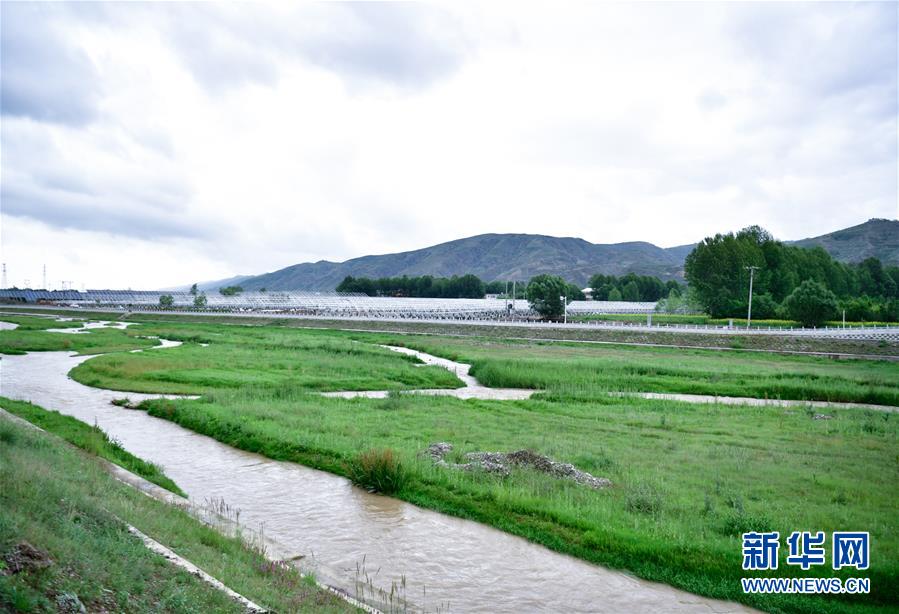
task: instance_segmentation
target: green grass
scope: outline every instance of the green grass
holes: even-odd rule
[[[841,361],[819,357],[763,355],[694,350],[608,346],[593,347],[575,344],[445,338],[404,337],[395,342],[420,350],[473,364],[472,374],[488,386],[545,389],[556,400],[598,398],[611,391],[669,392],[729,396],[870,403],[897,406],[899,402],[899,369],[894,362],[857,360]]]
[[[898,605],[899,551],[894,493],[899,482],[896,455],[899,420],[887,413],[840,411],[833,420],[817,421],[804,411],[786,412],[782,409],[709,406],[631,400],[494,402],[411,396],[398,401],[325,399],[312,395],[272,398],[231,390],[200,401],[151,401],[144,404],[150,413],[214,437],[230,445],[278,459],[298,462],[351,477],[357,450],[390,448],[406,472],[397,496],[417,504],[492,525],[586,560],[631,570],[640,576],[715,597],[739,600],[764,609],[809,612],[865,611],[865,605]],[[874,593],[869,598],[749,597],[740,593],[739,531],[746,527],[775,529],[784,532],[800,529],[834,531],[858,526],[871,531],[877,552],[870,571]],[[461,454],[468,451],[531,449],[614,481],[614,488],[595,492],[522,469],[507,479],[434,467],[420,456],[428,443],[450,440]],[[779,575],[799,573],[782,563]]]
[[[64,328],[77,328],[82,326],[83,322],[80,318],[76,320],[59,321],[54,317],[40,317],[0,314],[0,321],[18,324],[17,330],[40,330]]]
[[[17,323],[19,327],[13,330],[0,330],[0,354],[22,354],[29,351],[72,351],[81,354],[96,354],[148,348],[158,344],[157,340],[138,338],[136,332],[116,329],[94,329],[89,334],[46,332],[46,328],[65,328],[80,327],[82,322],[57,322],[49,318],[29,316],[14,316],[0,315],[0,320]]]
[[[489,524],[563,552],[701,594],[736,600],[770,611],[813,612],[878,611],[899,606],[899,540],[895,494],[899,488],[899,419],[889,413],[827,409],[832,420],[814,420],[806,410],[687,404],[607,397],[606,391],[648,390],[896,403],[899,374],[894,363],[707,351],[329,331],[200,323],[145,323],[140,333],[184,340],[185,346],[160,351],[104,356],[85,361],[71,373],[79,381],[121,390],[202,393],[200,400],[154,400],[140,405],[149,412],[239,448],[353,477],[363,450],[389,450],[402,475],[394,496],[426,507]],[[872,565],[868,575],[874,592],[868,596],[750,596],[742,594],[739,533],[747,528],[781,530],[869,530],[872,535]],[[387,341],[474,363],[476,375],[491,385],[535,387],[547,390],[530,401],[500,402],[395,395],[382,400],[322,398],[319,390],[435,386],[438,373],[373,345]],[[436,440],[453,442],[456,463],[465,452],[529,449],[614,481],[611,489],[594,491],[521,468],[507,478],[435,467],[420,453]],[[777,576],[803,573],[782,562]],[[371,476],[388,476],[372,462]],[[805,575],[833,574],[814,568]]]
[[[347,465],[347,471],[350,478],[355,484],[372,491],[387,494],[392,494],[402,490],[406,479],[406,470],[393,450],[384,449],[382,450],[369,450],[359,453],[352,458]]]
[[[179,326],[142,327],[141,332],[185,342],[182,346],[159,352],[108,355],[83,363],[72,371],[72,376],[86,385],[126,391],[201,394],[220,389],[251,388],[288,393],[292,390],[383,390],[461,387],[461,382],[446,370],[436,366],[420,367],[415,359],[371,344],[355,342],[347,337],[265,327]]]
[[[346,612],[354,608],[311,585],[295,571],[273,569],[260,552],[199,523],[181,509],[160,503],[113,479],[89,456],[48,435],[0,419],[0,557],[11,551],[14,545],[25,541],[48,554],[52,562],[48,567],[0,576],[0,609],[22,612],[57,612],[56,597],[66,593],[75,594],[89,611],[170,612],[239,612],[243,610],[222,593],[146,549],[142,542],[127,532],[124,520],[177,552],[235,590],[262,605],[282,612]]]
[[[31,403],[0,397],[0,408],[20,417],[86,451],[118,465],[170,491],[185,497],[184,492],[154,464],[139,458],[126,451],[117,441],[111,440],[105,432],[95,425],[91,426],[74,418],[55,411],[49,411]]]

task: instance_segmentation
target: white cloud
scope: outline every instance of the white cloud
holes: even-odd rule
[[[28,10],[5,2],[3,10],[2,251],[13,281],[40,276],[40,265],[91,286],[155,287],[241,273],[257,273],[304,261],[400,251],[483,232],[529,232],[581,237],[596,242],[647,240],[667,247],[757,222],[787,240],[819,234],[876,217],[897,217],[896,10],[878,4],[645,4],[487,5],[199,4],[41,5],[43,38],[51,51],[41,56],[6,51],[33,47],[35,32],[8,28]],[[79,79],[48,89],[17,77],[57,69],[63,56]],[[69,97],[79,113],[61,114]]]

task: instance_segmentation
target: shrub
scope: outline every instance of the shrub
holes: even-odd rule
[[[663,502],[661,493],[653,486],[646,484],[638,484],[630,489],[626,497],[625,505],[628,511],[638,513],[654,516],[661,512]]]
[[[772,319],[776,317],[779,309],[779,305],[770,294],[762,294],[753,297],[752,310],[752,315],[754,320],[761,320]]]
[[[807,279],[790,294],[784,301],[784,307],[789,317],[800,322],[806,326],[818,326],[835,317],[837,313],[837,303],[835,295],[823,285],[812,280]]]
[[[740,510],[736,510],[725,517],[722,523],[717,529],[722,535],[735,536],[750,532],[763,532],[772,531],[773,523],[770,519],[763,515],[753,514]]]
[[[347,467],[350,479],[356,484],[371,491],[387,494],[398,492],[404,486],[407,476],[406,472],[395,452],[390,449],[372,449],[358,454],[350,462]]]

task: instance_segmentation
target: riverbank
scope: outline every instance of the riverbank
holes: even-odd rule
[[[80,603],[89,611],[187,611],[243,612],[245,607],[147,549],[127,528],[131,524],[171,548],[235,590],[278,611],[315,612],[349,612],[357,609],[305,581],[295,569],[272,569],[261,552],[250,548],[238,539],[226,537],[199,522],[180,509],[156,501],[112,478],[91,456],[74,449],[54,437],[0,418],[0,573],[0,605],[15,611],[76,611]]]

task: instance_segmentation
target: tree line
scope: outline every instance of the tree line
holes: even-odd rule
[[[679,296],[683,290],[676,280],[665,282],[655,276],[640,276],[633,273],[629,273],[620,277],[612,275],[595,274],[590,278],[589,283],[594,300],[607,301],[655,302],[672,294]]]
[[[398,297],[447,298],[483,298],[488,294],[512,297],[513,282],[500,280],[485,282],[474,274],[444,278],[427,275],[417,276],[386,277],[373,279],[369,278],[348,276],[337,286],[336,291],[361,293],[370,296]],[[565,289],[564,294],[571,300],[584,300],[584,295],[578,285],[563,281]],[[518,298],[524,298],[528,284],[524,282],[515,283]]]
[[[822,247],[802,248],[788,245],[776,240],[760,226],[751,226],[736,233],[720,234],[705,239],[686,257],[685,277],[697,300],[711,317],[745,317],[748,311],[750,272],[749,267],[756,267],[752,276],[753,288],[752,313],[753,319],[784,318],[793,319],[808,325],[819,325],[826,321],[836,319],[845,311],[847,321],[899,321],[899,267],[885,266],[876,258],[868,258],[858,263],[848,264],[836,261]]]
[[[472,274],[460,275],[447,278],[435,277],[428,275],[418,276],[386,277],[374,279],[363,277],[346,276],[335,289],[339,292],[351,292],[364,294],[368,296],[441,298],[483,298],[486,293],[486,284],[479,278]]]

